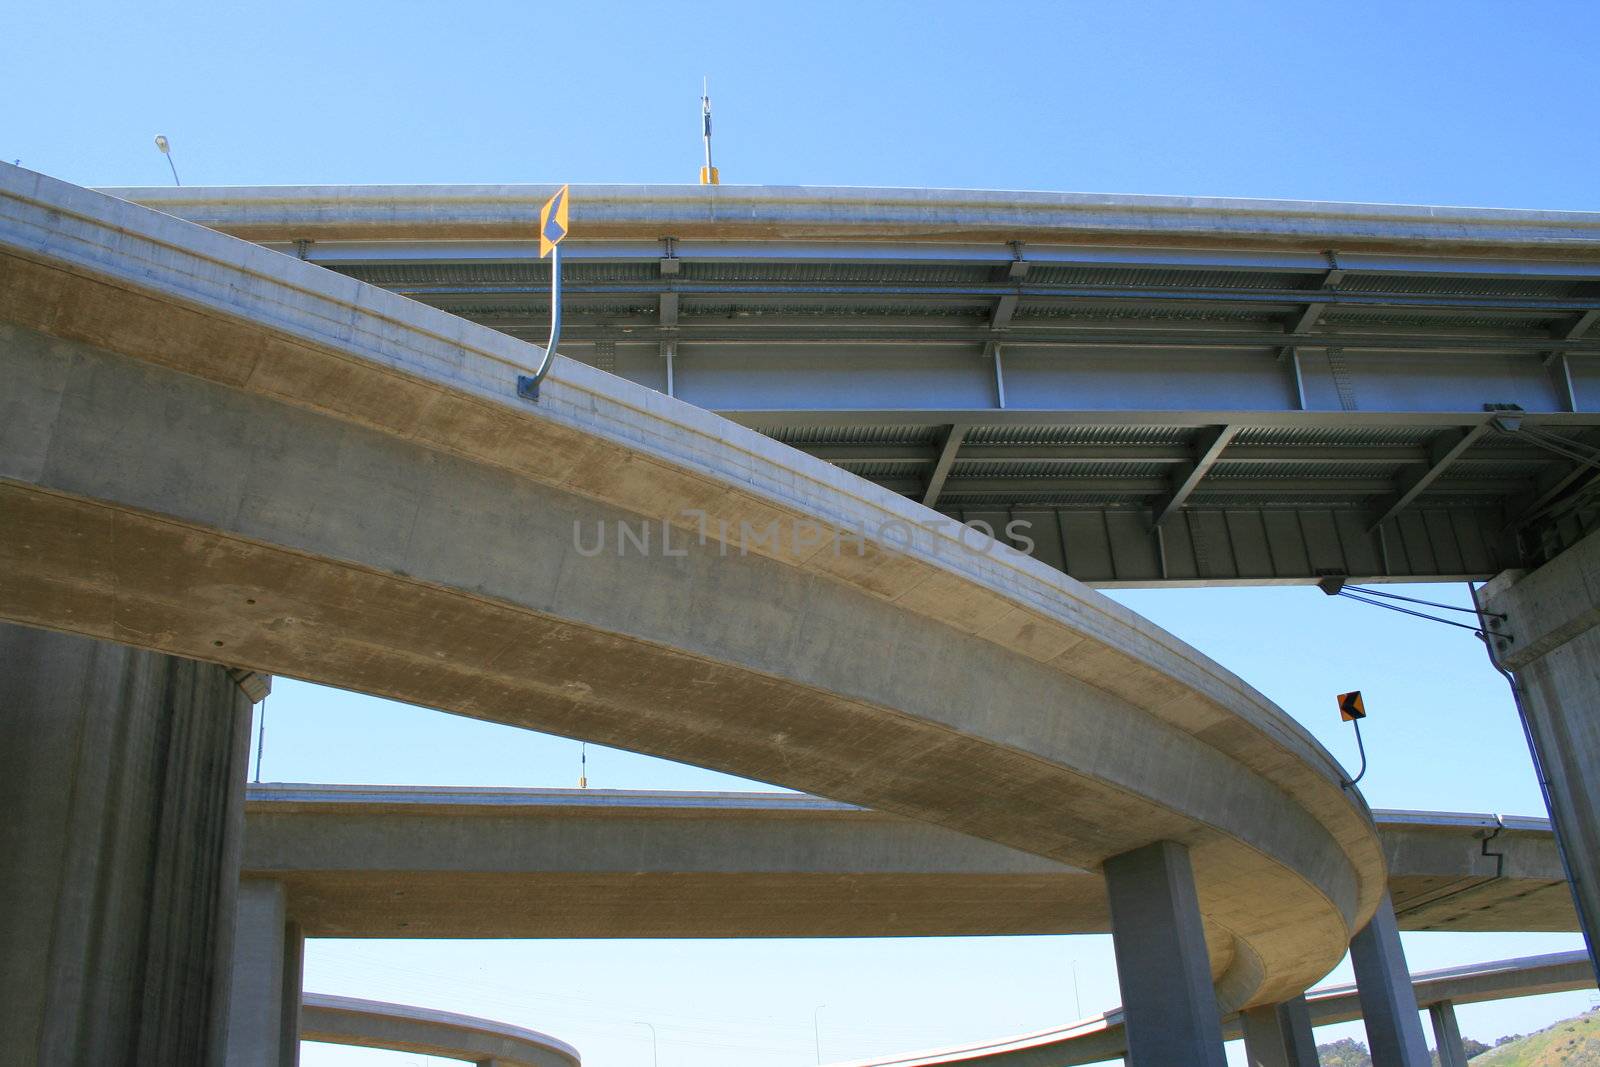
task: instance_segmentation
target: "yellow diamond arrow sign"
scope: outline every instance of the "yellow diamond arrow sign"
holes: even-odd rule
[[[1342,721],[1354,721],[1366,717],[1362,695],[1359,690],[1338,695],[1338,703]]]
[[[543,207],[540,214],[540,252],[541,258],[548,256],[567,235],[569,227],[569,186],[563,185]]]

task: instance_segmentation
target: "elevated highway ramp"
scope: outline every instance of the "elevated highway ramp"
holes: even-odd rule
[[[922,506],[705,411],[572,361],[559,359],[537,406],[517,399],[514,383],[543,353],[499,332],[215,231],[14,168],[0,169],[0,316],[10,417],[0,423],[0,608],[6,619],[312,681],[709,766],[945,826],[1088,870],[1157,841],[1171,842],[1192,864],[1213,979],[1226,1008],[1280,1001],[1329,970],[1378,907],[1386,887],[1377,832],[1337,764],[1288,716],[1204,656],[1059,572],[1002,545],[970,552]],[[670,552],[586,555],[573,536],[595,523],[677,533]],[[778,528],[778,540],[735,544],[726,530]]]

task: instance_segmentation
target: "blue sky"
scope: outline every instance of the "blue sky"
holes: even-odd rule
[[[716,111],[717,162],[727,183],[1003,188],[1600,209],[1594,41],[1600,40],[1600,5],[1165,3],[478,4],[436,7],[394,0],[382,4],[142,5],[14,2],[0,9],[8,98],[0,114],[0,157],[86,185],[167,185],[171,178],[151,139],[166,133],[186,184],[694,181],[697,169],[699,77],[709,74]],[[770,1067],[814,1063],[813,1011],[827,1060],[1051,1026],[1118,1002],[1108,939],[1100,937],[818,942],[315,942],[308,953],[308,989],[433,1005],[543,1028],[580,1046],[590,1067],[650,1063],[648,1021],[658,1027],[662,1065]],[[1246,677],[1353,762],[1353,739],[1334,713],[1332,694],[1358,686],[1368,695],[1371,770],[1362,787],[1375,806],[1539,813],[1537,792],[1505,688],[1470,635],[1296,589],[1135,592],[1118,596]],[[264,777],[290,781],[575,785],[576,744],[283,681],[270,702]],[[1417,935],[1406,938],[1414,969],[1579,946],[1572,936]],[[603,787],[717,788],[723,777],[622,753],[591,749],[590,784]],[[1482,1039],[1531,1028],[1592,1003],[1586,993],[1463,1009],[1463,1030]],[[308,1046],[307,1066],[418,1063],[421,1057]]]
[[[8,75],[0,154],[56,176],[91,184],[166,184],[171,178],[151,139],[168,134],[184,181],[195,184],[615,181],[695,181],[700,76],[709,75],[716,107],[717,159],[726,183],[884,185],[1161,193],[1597,209],[1594,49],[1600,12],[1594,4],[1414,3],[804,3],[553,4],[484,2],[448,7],[415,3],[103,4],[16,1],[0,9]]]

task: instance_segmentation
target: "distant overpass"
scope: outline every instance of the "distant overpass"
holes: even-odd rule
[[[311,993],[303,996],[299,1033],[302,1040],[385,1049],[457,1059],[500,1067],[578,1067],[580,1055],[568,1045],[546,1035],[491,1020],[407,1005]],[[1072,1067],[1125,1056],[1128,1045],[1119,1009],[1065,1026],[960,1047],[852,1061],[835,1067],[942,1067],[965,1064],[975,1067]],[[1441,968],[1412,975],[1417,1007],[1453,1021],[1455,1006],[1594,987],[1594,977],[1584,952],[1575,951]],[[1311,990],[1306,994],[1307,1018],[1313,1027],[1357,1020],[1362,1015],[1355,985],[1340,985]],[[1223,1033],[1228,1040],[1244,1037],[1246,1022],[1236,1013],[1223,1019]]]
[[[798,794],[298,785],[251,786],[248,795],[243,874],[284,884],[290,918],[312,937],[827,937],[1103,933],[1110,931],[1104,880],[1094,874],[928,824]],[[1578,927],[1547,820],[1475,814],[1375,811],[1389,872],[1389,889],[1403,930],[1568,931]]]
[[[1412,974],[1412,985],[1418,1007],[1435,1015],[1435,1035],[1441,1049],[1452,1037],[1459,1063],[1465,1064],[1454,1019],[1454,1006],[1595,987],[1595,975],[1583,950],[1541,955],[1455,966]],[[1120,1008],[1064,1027],[962,1046],[851,1061],[833,1067],[1072,1067],[1122,1058],[1129,1050]],[[1358,991],[1353,984],[1309,990],[1304,997],[1310,1027],[1357,1020],[1362,1017]],[[1248,1038],[1248,1021],[1237,1013],[1223,1019],[1223,1032],[1226,1039]],[[1440,1035],[1440,1019],[1447,1030]]]
[[[548,1035],[492,1020],[406,1005],[321,994],[304,994],[300,1014],[299,1039],[465,1060],[484,1067],[579,1067],[582,1058],[576,1049]]]
[[[766,187],[574,186],[562,353],[744,423],[957,518],[1004,527],[1022,520],[1036,556],[1096,585],[1299,583],[1336,573],[1357,581],[1486,579],[1505,568],[1537,564],[1593,526],[1590,468],[1600,434],[1600,214],[1145,196]],[[548,324],[548,271],[532,249],[530,221],[551,189],[535,186],[112,189],[112,193],[277,249],[539,344]]]

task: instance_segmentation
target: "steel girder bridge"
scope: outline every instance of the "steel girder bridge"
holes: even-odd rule
[[[577,186],[565,277],[564,354],[713,410],[966,522],[981,522],[1048,563],[1096,586],[1473,579],[1545,561],[1594,527],[1600,435],[1600,220],[1590,214],[1137,197],[796,189]],[[533,342],[549,328],[549,274],[526,237],[544,187],[114,190],[115,194],[263,243]]]

